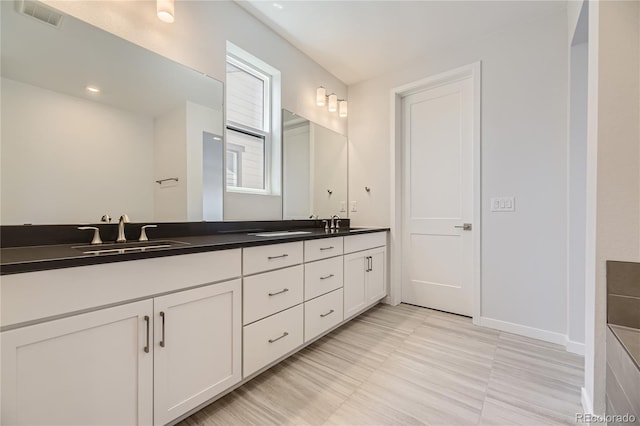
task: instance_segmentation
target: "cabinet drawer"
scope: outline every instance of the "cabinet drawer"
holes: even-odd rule
[[[337,237],[333,238],[327,238],[312,240],[304,241],[304,258],[305,262],[313,261],[343,254],[343,237]]]
[[[341,288],[332,292],[319,297],[304,304],[305,324],[305,343],[338,324],[343,320],[343,289]]]
[[[243,376],[246,377],[298,347],[303,343],[303,323],[304,317],[302,304],[244,327],[243,332]]]
[[[243,289],[244,298],[243,309],[243,324],[248,324],[275,313],[282,311],[303,301],[303,284],[304,274],[302,265],[296,266],[252,276],[244,278]]]
[[[305,264],[304,300],[309,300],[343,286],[343,256],[332,258]]]
[[[344,253],[350,253],[378,247],[385,246],[387,242],[387,232],[377,232],[375,233],[370,233],[345,237],[344,246]]]
[[[297,242],[252,247],[243,249],[243,261],[244,275],[252,274],[260,272],[294,265],[302,263],[303,259],[303,241]]]

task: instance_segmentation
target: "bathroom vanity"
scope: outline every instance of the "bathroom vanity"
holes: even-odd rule
[[[163,425],[175,422],[245,382],[381,301],[387,294],[387,230],[373,229],[326,231],[317,227],[297,233],[231,233],[174,238],[187,244],[146,252],[100,255],[62,255],[70,246],[32,247],[37,253],[58,253],[56,258],[24,260],[30,247],[3,248],[3,275],[0,283],[2,340],[2,424],[146,424]],[[22,251],[23,263],[7,261],[16,257],[15,251]]]

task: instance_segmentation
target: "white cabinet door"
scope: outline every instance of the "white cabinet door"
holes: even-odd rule
[[[151,350],[152,314],[152,301],[146,300],[4,332],[1,336],[2,354],[2,425],[150,425],[152,421],[153,354]]]
[[[241,280],[231,281],[176,293],[154,299],[154,425],[163,425],[212,398],[239,381],[241,376]]]
[[[363,251],[358,253],[350,254],[344,256],[344,318],[347,319],[365,308],[367,302],[366,293],[366,285],[365,281],[366,275],[365,255]]]
[[[384,247],[370,250],[365,253],[365,261],[368,259],[367,265],[366,284],[367,304],[371,304],[378,301],[386,296],[386,273],[385,269],[386,259],[386,251]]]

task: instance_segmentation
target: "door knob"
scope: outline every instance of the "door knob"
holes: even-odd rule
[[[470,231],[472,228],[472,224],[470,223],[465,223],[462,225],[454,226],[454,228],[460,228],[466,231]]]

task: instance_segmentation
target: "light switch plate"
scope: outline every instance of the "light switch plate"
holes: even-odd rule
[[[340,204],[340,212],[342,213],[347,211],[346,208],[346,203],[345,201],[341,201]]]
[[[357,212],[357,201],[352,201],[351,204],[351,212]]]
[[[492,197],[490,200],[490,210],[493,212],[515,212],[515,197],[511,196],[512,197]]]

